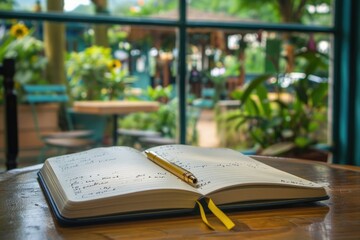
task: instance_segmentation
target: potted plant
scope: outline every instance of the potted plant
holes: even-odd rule
[[[112,56],[111,49],[99,46],[91,46],[79,52],[72,52],[67,55],[66,65],[71,95],[75,101],[94,100],[98,101],[113,100],[119,100],[125,98],[125,92],[136,79],[128,75],[128,71],[124,67],[120,61]],[[83,114],[71,111],[71,117],[77,126],[89,126],[89,118],[94,122],[101,123],[107,120],[107,116]],[[99,128],[95,131],[95,135],[105,137],[110,134],[110,125],[108,124],[103,128],[105,129]]]
[[[240,107],[238,112],[228,117],[227,121],[236,121],[235,129],[246,128],[245,132],[254,144],[258,154],[281,156],[293,156],[300,157],[305,154],[304,158],[313,158],[307,153],[320,152],[314,147],[322,140],[321,138],[326,130],[327,120],[327,103],[328,85],[327,81],[321,81],[315,82],[311,81],[315,70],[324,66],[324,57],[319,53],[307,51],[297,55],[298,58],[302,58],[306,60],[303,73],[298,78],[291,78],[289,74],[262,75],[254,79],[242,90],[235,91],[232,96],[236,99],[240,100]],[[284,88],[285,83],[288,87]]]
[[[98,46],[92,46],[80,52],[72,52],[68,55],[66,64],[67,66],[67,74],[72,95],[75,100],[116,100],[124,97],[125,88],[136,79],[132,77],[128,76],[128,71],[124,68],[119,60],[113,58],[111,54],[111,50],[112,49]]]

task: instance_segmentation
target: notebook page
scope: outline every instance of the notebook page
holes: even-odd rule
[[[73,201],[78,200],[89,200],[141,191],[166,188],[173,189],[186,189],[193,190],[192,187],[175,177],[170,173],[148,160],[142,153],[134,149],[127,147],[109,147],[105,148],[97,148],[82,152],[50,158],[48,161],[62,186],[69,199]]]
[[[241,184],[259,184],[263,185],[270,184],[284,184],[305,187],[321,187],[317,184],[295,176],[271,167],[244,155],[239,152],[230,149],[210,148],[205,148],[182,145],[166,145],[149,149],[153,152],[193,173],[197,177],[199,184],[198,190],[201,194],[205,195],[211,192],[230,186]]]

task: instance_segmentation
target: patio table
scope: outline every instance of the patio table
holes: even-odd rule
[[[120,101],[75,101],[73,107],[74,112],[91,114],[104,115],[112,115],[113,119],[113,145],[116,145],[118,141],[118,136],[117,132],[118,126],[118,116],[136,112],[151,112],[159,110],[159,103],[155,101],[132,101],[122,100]]]

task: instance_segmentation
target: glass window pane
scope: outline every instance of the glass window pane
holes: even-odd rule
[[[221,146],[239,149],[247,149],[257,147],[265,148],[279,141],[288,141],[301,145],[315,142],[328,143],[328,89],[330,80],[329,75],[331,63],[330,55],[331,51],[331,35],[318,33],[279,32],[265,31],[248,31],[212,29],[190,29],[188,33],[189,46],[188,55],[189,87],[189,102],[203,110],[198,123],[199,144],[203,146]],[[257,83],[246,100],[248,102],[239,109],[239,105],[242,94],[249,85]]]
[[[139,26],[91,24],[74,22],[64,23],[41,21],[2,20],[0,26],[2,34],[0,38],[1,46],[1,51],[0,61],[5,57],[15,57],[17,66],[15,79],[19,105],[23,103],[22,85],[27,84],[47,84],[58,83],[67,84],[72,101],[98,100],[103,101],[113,100],[144,101],[157,101],[160,106],[158,111],[148,112],[135,112],[124,115],[119,121],[119,128],[132,130],[136,132],[122,132],[119,136],[118,144],[139,147],[148,147],[168,142],[173,143],[177,142],[177,127],[178,107],[176,81],[177,70],[176,33],[175,28],[155,28]],[[103,144],[112,144],[112,124],[105,131]],[[20,154],[23,155],[25,141],[22,134],[20,134]],[[29,119],[21,117],[19,121],[19,129],[28,123]],[[38,141],[34,149],[39,148],[42,143]],[[1,92],[4,84],[0,84]],[[35,133],[32,137],[36,139]]]
[[[308,25],[333,26],[333,20],[332,1],[306,1],[304,5],[302,1],[290,1],[254,0],[230,0],[226,1],[216,0],[197,0],[195,1],[189,1],[188,10],[187,8],[188,19],[196,21],[210,21],[233,22],[240,22],[257,23],[261,22],[268,23],[295,23]]]
[[[272,143],[271,139],[283,138],[304,145],[315,136],[319,142],[327,142],[327,114],[328,88],[323,86],[331,81],[329,75],[331,62],[329,57],[332,51],[331,34],[303,32],[280,32],[260,30],[203,28],[187,28],[186,66],[187,98],[187,143],[203,146],[223,146],[242,149],[258,147],[263,148]],[[90,99],[107,100],[115,99],[152,100],[160,102],[161,108],[159,112],[129,114],[119,122],[123,128],[132,128],[159,133],[164,141],[176,141],[178,136],[178,79],[178,67],[178,28],[154,26],[97,24],[73,22],[60,23],[28,20],[1,20],[0,40],[2,49],[8,45],[7,38],[13,26],[22,23],[24,27],[12,32],[20,35],[26,28],[33,41],[27,41],[5,54],[18,57],[23,64],[17,72],[23,75],[15,80],[20,81],[17,87],[26,82],[37,83],[60,81],[59,76],[63,76],[65,82],[69,84],[73,100],[86,100]],[[333,14],[331,10],[332,1],[308,1],[303,7],[296,18],[293,11],[285,11],[287,6],[275,6],[273,1],[216,1],[199,0],[187,2],[187,16],[190,21],[242,22],[265,23],[298,23],[306,25],[332,26]],[[160,1],[153,0],[135,1],[125,1],[107,0],[106,5],[95,7],[92,1],[65,1],[64,12],[69,13],[94,15],[98,13],[124,17],[150,17],[156,19],[178,20],[178,0]],[[14,5],[0,4],[2,10],[6,9],[14,11],[45,11],[59,1],[15,1]],[[258,88],[249,94],[252,102],[247,104],[245,109],[239,110],[239,100],[248,85],[254,82],[263,82],[263,88]],[[63,56],[62,64],[52,65],[54,55],[49,51]],[[317,109],[319,113],[311,113],[311,120],[302,115],[309,107]],[[30,57],[14,52],[17,50],[35,50]],[[127,145],[140,144],[140,138],[130,138],[131,142],[118,142]],[[130,76],[129,82],[124,85],[118,83],[125,76]],[[250,121],[244,122],[244,113],[249,114]],[[294,137],[298,129],[302,131],[299,139]],[[31,43],[38,43],[36,47],[25,48]],[[294,125],[297,119],[301,119],[302,125]],[[290,115],[300,109],[307,109],[294,115]],[[142,146],[149,146],[155,142],[148,142]],[[260,123],[258,119],[263,119],[262,125],[255,125]],[[287,98],[275,99],[279,95]],[[230,115],[231,121],[225,120]],[[160,141],[156,144],[168,143]],[[112,69],[117,73],[112,75]],[[17,92],[21,95],[21,89]],[[285,114],[280,116],[274,114]]]

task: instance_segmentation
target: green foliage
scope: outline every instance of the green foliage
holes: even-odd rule
[[[149,113],[136,113],[130,114],[125,117],[121,120],[121,127],[128,129],[150,130],[160,132],[162,137],[175,138],[177,131],[178,106],[178,102],[177,98],[172,98],[173,92],[173,85],[169,85],[166,87],[158,86],[154,88],[148,87],[146,95],[147,99],[160,102],[160,106],[158,111]],[[189,107],[187,115],[188,131],[188,141],[195,144],[197,140],[197,136],[196,123],[198,119],[200,113],[198,109],[193,108]]]
[[[147,89],[147,94],[146,94],[149,99],[153,101],[167,102],[170,98],[171,99],[173,92],[173,86],[171,85],[166,86],[168,87],[164,87],[159,85],[154,88],[150,86]]]
[[[261,47],[247,47],[245,50],[245,54],[247,59],[249,59],[249,61],[245,61],[245,68],[247,73],[262,73],[264,72],[265,60],[265,50]]]
[[[0,10],[12,10],[12,9],[14,5],[14,0],[0,0]]]
[[[130,129],[151,130],[155,131],[160,132],[162,136],[173,138],[176,136],[176,123],[177,101],[173,100],[165,104],[161,104],[159,110],[155,112],[147,113],[136,113],[130,114],[125,117],[121,120],[121,127],[123,128]]]
[[[44,55],[44,45],[42,41],[37,39],[31,35],[32,31],[28,29],[24,24],[20,23],[15,23],[11,28],[9,32],[7,32],[1,40],[0,51],[0,62],[2,62],[4,58],[10,58],[15,59],[16,66],[15,67],[16,69],[14,77],[15,83],[15,87],[20,100],[22,93],[22,85],[27,84],[41,84],[46,83],[46,79],[44,77],[44,73],[47,63],[47,59]],[[0,103],[2,100],[0,98]]]
[[[147,92],[147,96],[150,100],[154,101],[158,101],[161,103],[158,111],[152,115],[153,130],[160,132],[162,136],[173,138],[176,136],[176,127],[177,105],[177,99],[171,99],[173,90],[173,85],[169,85],[166,87],[158,86],[154,88],[148,86]]]
[[[306,23],[326,25],[331,24],[331,14],[311,14],[306,11],[306,6],[324,4],[331,5],[331,0],[308,0],[304,1],[300,0],[288,0],[284,1],[274,0],[253,0],[249,1],[229,0],[225,1],[217,0],[208,1],[208,0],[189,1],[189,7],[209,12],[214,12],[225,13],[247,19],[251,19],[274,23],[275,22],[294,22],[308,24]]]
[[[224,63],[225,71],[224,76],[227,77],[239,76],[240,74],[240,63],[237,57],[236,57],[232,55],[229,55],[224,57]]]
[[[275,83],[267,84],[269,78],[278,76],[266,75],[262,75],[251,81],[243,90],[239,90],[233,93],[233,98],[240,100],[240,111],[228,117],[228,121],[235,122],[235,129],[237,130],[246,125],[247,133],[251,138],[264,153],[269,154],[279,154],[296,148],[304,150],[319,142],[320,136],[319,131],[326,126],[327,112],[327,105],[328,83],[324,82],[311,85],[309,79],[309,74],[323,65],[322,57],[317,53],[305,52],[297,57],[304,57],[308,59],[308,66],[305,70],[305,77],[295,82],[290,86],[293,90],[285,90],[278,86],[278,79]],[[275,89],[275,92],[269,92],[269,88]]]
[[[146,1],[143,5],[137,7],[129,6],[130,10],[126,9],[128,11],[123,11],[123,15],[133,16],[140,17],[158,14],[158,13],[162,12],[166,12],[168,11],[177,9],[178,1],[174,0],[161,1],[153,0],[148,0],[150,1]]]
[[[136,79],[129,77],[126,70],[121,68],[121,62],[113,58],[111,54],[111,49],[97,46],[92,46],[81,52],[73,52],[68,55],[66,64],[67,68],[67,75],[69,79],[69,84],[71,88],[72,95],[77,100],[114,100],[124,97],[124,92],[126,87]]]
[[[109,42],[111,46],[115,46],[122,42],[126,41],[127,36],[128,38],[128,33],[124,30],[122,26],[112,26],[112,27],[108,29],[108,36]]]
[[[43,82],[45,81],[43,75],[47,62],[47,59],[43,55],[44,47],[43,42],[29,35],[22,38],[15,39],[7,46],[6,51],[3,58],[11,58],[15,59],[16,63],[16,72],[14,77],[17,82],[21,85],[26,84]]]
[[[159,110],[157,111],[156,115],[155,126],[156,130],[161,132],[161,135],[166,137],[175,138],[176,136],[176,130],[177,104],[177,100],[175,99],[166,104],[161,105]]]
[[[147,98],[152,101],[160,101],[160,106],[158,111],[149,113],[138,113],[130,114],[123,118],[121,122],[122,128],[132,129],[149,130],[160,132],[162,136],[174,138],[176,134],[176,128],[177,100],[175,99],[170,100],[172,95],[173,88],[171,84],[166,87],[158,86],[154,88],[149,86],[146,93]]]

